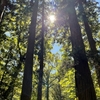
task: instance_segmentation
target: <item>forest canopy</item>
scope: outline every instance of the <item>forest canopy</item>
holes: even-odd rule
[[[0,100],[100,100],[100,4],[98,0],[0,0]]]

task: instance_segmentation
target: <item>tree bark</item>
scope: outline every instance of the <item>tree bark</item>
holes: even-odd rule
[[[42,7],[42,24],[41,37],[41,44],[40,48],[41,46],[40,55],[40,63],[39,76],[38,89],[37,100],[42,100],[42,90],[43,76],[43,65],[44,57],[43,59],[44,51],[44,0],[43,0],[42,4],[43,2]]]
[[[49,87],[47,83],[47,89],[46,93],[47,91],[46,96],[47,100],[49,100]]]
[[[80,100],[96,100],[96,96],[92,80],[90,70],[88,64],[87,57],[86,59],[85,49],[82,38],[81,31],[77,18],[76,14],[74,1],[70,1],[70,0],[68,2],[68,11],[69,19],[69,23],[71,34],[72,47],[73,55],[75,63],[75,72],[76,70],[75,75],[76,90],[76,94],[79,99]]]
[[[89,43],[91,50],[94,54],[98,52],[97,51],[94,39],[93,38],[91,29],[88,23],[88,20],[85,14],[82,2],[81,0],[79,2],[79,10],[82,16],[83,21],[84,23],[85,29],[89,42]]]
[[[31,23],[29,31],[28,44],[27,52],[26,57],[25,65],[24,72],[23,83],[22,87],[21,100],[31,100],[32,85],[32,77],[33,65],[33,61],[34,47],[35,41],[36,27],[37,14],[38,8],[38,0],[35,0],[35,2],[33,12]]]
[[[82,16],[83,21],[84,23],[85,29],[88,39],[91,51],[94,57],[93,56],[94,60],[95,64],[96,62],[96,66],[95,67],[98,81],[99,87],[100,85],[100,64],[98,62],[100,61],[98,60],[100,59],[95,59],[96,54],[97,56],[97,58],[99,58],[97,53],[99,52],[97,51],[95,42],[93,38],[91,29],[89,25],[88,20],[85,14],[82,2],[81,0],[79,2],[79,10]]]
[[[47,79],[46,86],[46,100],[49,100],[49,87],[50,89],[49,84],[50,72],[47,74],[47,78],[46,81]]]

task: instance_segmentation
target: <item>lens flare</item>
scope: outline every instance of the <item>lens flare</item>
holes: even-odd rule
[[[49,19],[53,24],[56,20],[56,19],[55,15],[51,15],[50,14]]]

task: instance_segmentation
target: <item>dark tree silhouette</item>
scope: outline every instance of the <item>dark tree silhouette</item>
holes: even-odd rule
[[[44,57],[43,58],[44,53],[44,0],[43,0],[42,5],[42,24],[41,37],[41,42],[40,40],[41,43],[40,48],[41,46],[40,55],[40,60],[39,58],[40,62],[40,67],[39,72],[39,76],[38,89],[37,100],[42,100],[42,90],[43,76],[43,67],[44,63],[43,65]]]
[[[90,70],[88,64],[87,58],[86,56],[85,49],[82,38],[81,34],[81,30],[77,19],[75,8],[75,2],[73,1],[68,1],[68,7],[69,23],[71,34],[72,47],[73,55],[75,63],[75,72],[76,70],[75,74],[76,90],[76,94],[79,99],[80,100],[96,100],[96,96],[92,80]]]
[[[30,100],[31,98],[32,84],[32,77],[33,65],[33,61],[34,47],[35,41],[36,27],[37,14],[38,6],[38,0],[35,0],[35,4],[34,5],[32,18],[30,27],[29,32],[28,42],[28,46],[27,51],[25,64],[24,73],[23,83],[22,87],[21,100]]]
[[[100,68],[99,67],[100,66],[100,63],[99,63],[99,57],[97,53],[99,52],[97,51],[96,46],[94,39],[93,39],[92,32],[90,27],[88,21],[87,17],[86,17],[85,11],[84,11],[84,8],[81,0],[79,1],[79,10],[82,16],[83,22],[84,22],[85,29],[87,36],[88,37],[89,45],[90,45],[91,53],[94,56],[93,59],[94,59],[94,61],[96,64],[95,68],[96,68],[96,74],[97,74],[98,83],[100,87]],[[95,56],[96,56],[96,57]],[[96,59],[95,59],[96,58]]]

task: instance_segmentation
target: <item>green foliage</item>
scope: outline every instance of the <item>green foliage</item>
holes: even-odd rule
[[[72,50],[70,32],[70,28],[69,28],[67,11],[66,4],[62,1],[64,0],[57,0],[55,1],[58,7],[56,10],[55,15],[59,15],[55,23],[49,23],[51,22],[47,18],[52,9],[50,9],[50,5],[47,1],[45,4],[45,31],[44,52],[44,66],[43,87],[43,100],[47,100],[47,92],[49,95],[49,100],[77,100],[77,98],[75,95],[76,90],[75,89],[75,79],[74,72],[75,74],[74,65],[75,67],[73,57]],[[0,23],[0,100],[6,99],[9,100],[13,99],[15,100],[19,100],[21,92],[22,82],[23,76],[23,72],[25,61],[26,52],[27,46],[27,41],[31,16],[32,15],[32,11],[33,5],[30,4],[30,1],[26,0],[16,0],[16,2],[10,2],[12,6],[12,7],[7,6],[9,7],[5,10],[4,16],[2,20],[2,23]],[[33,85],[32,100],[36,100],[37,96],[37,88],[39,69],[40,46],[41,34],[41,4],[39,5],[38,18],[36,31],[35,48],[34,58],[33,73]],[[89,23],[91,27],[93,34],[93,36],[96,41],[96,45],[98,50],[100,49],[100,23],[98,22],[98,18],[97,7],[96,3],[90,2],[88,2],[85,6],[84,4],[86,15],[89,19]],[[94,67],[94,64],[90,58],[89,60],[90,66],[97,96],[98,100],[100,99],[100,89],[97,83],[95,71]],[[86,48],[87,55],[90,49],[89,46],[87,38],[85,34],[84,26],[77,8],[76,6],[78,20],[81,26],[81,30],[83,34],[83,38]],[[52,49],[53,49],[53,45],[57,43],[60,47],[61,45],[60,53],[53,54]]]

